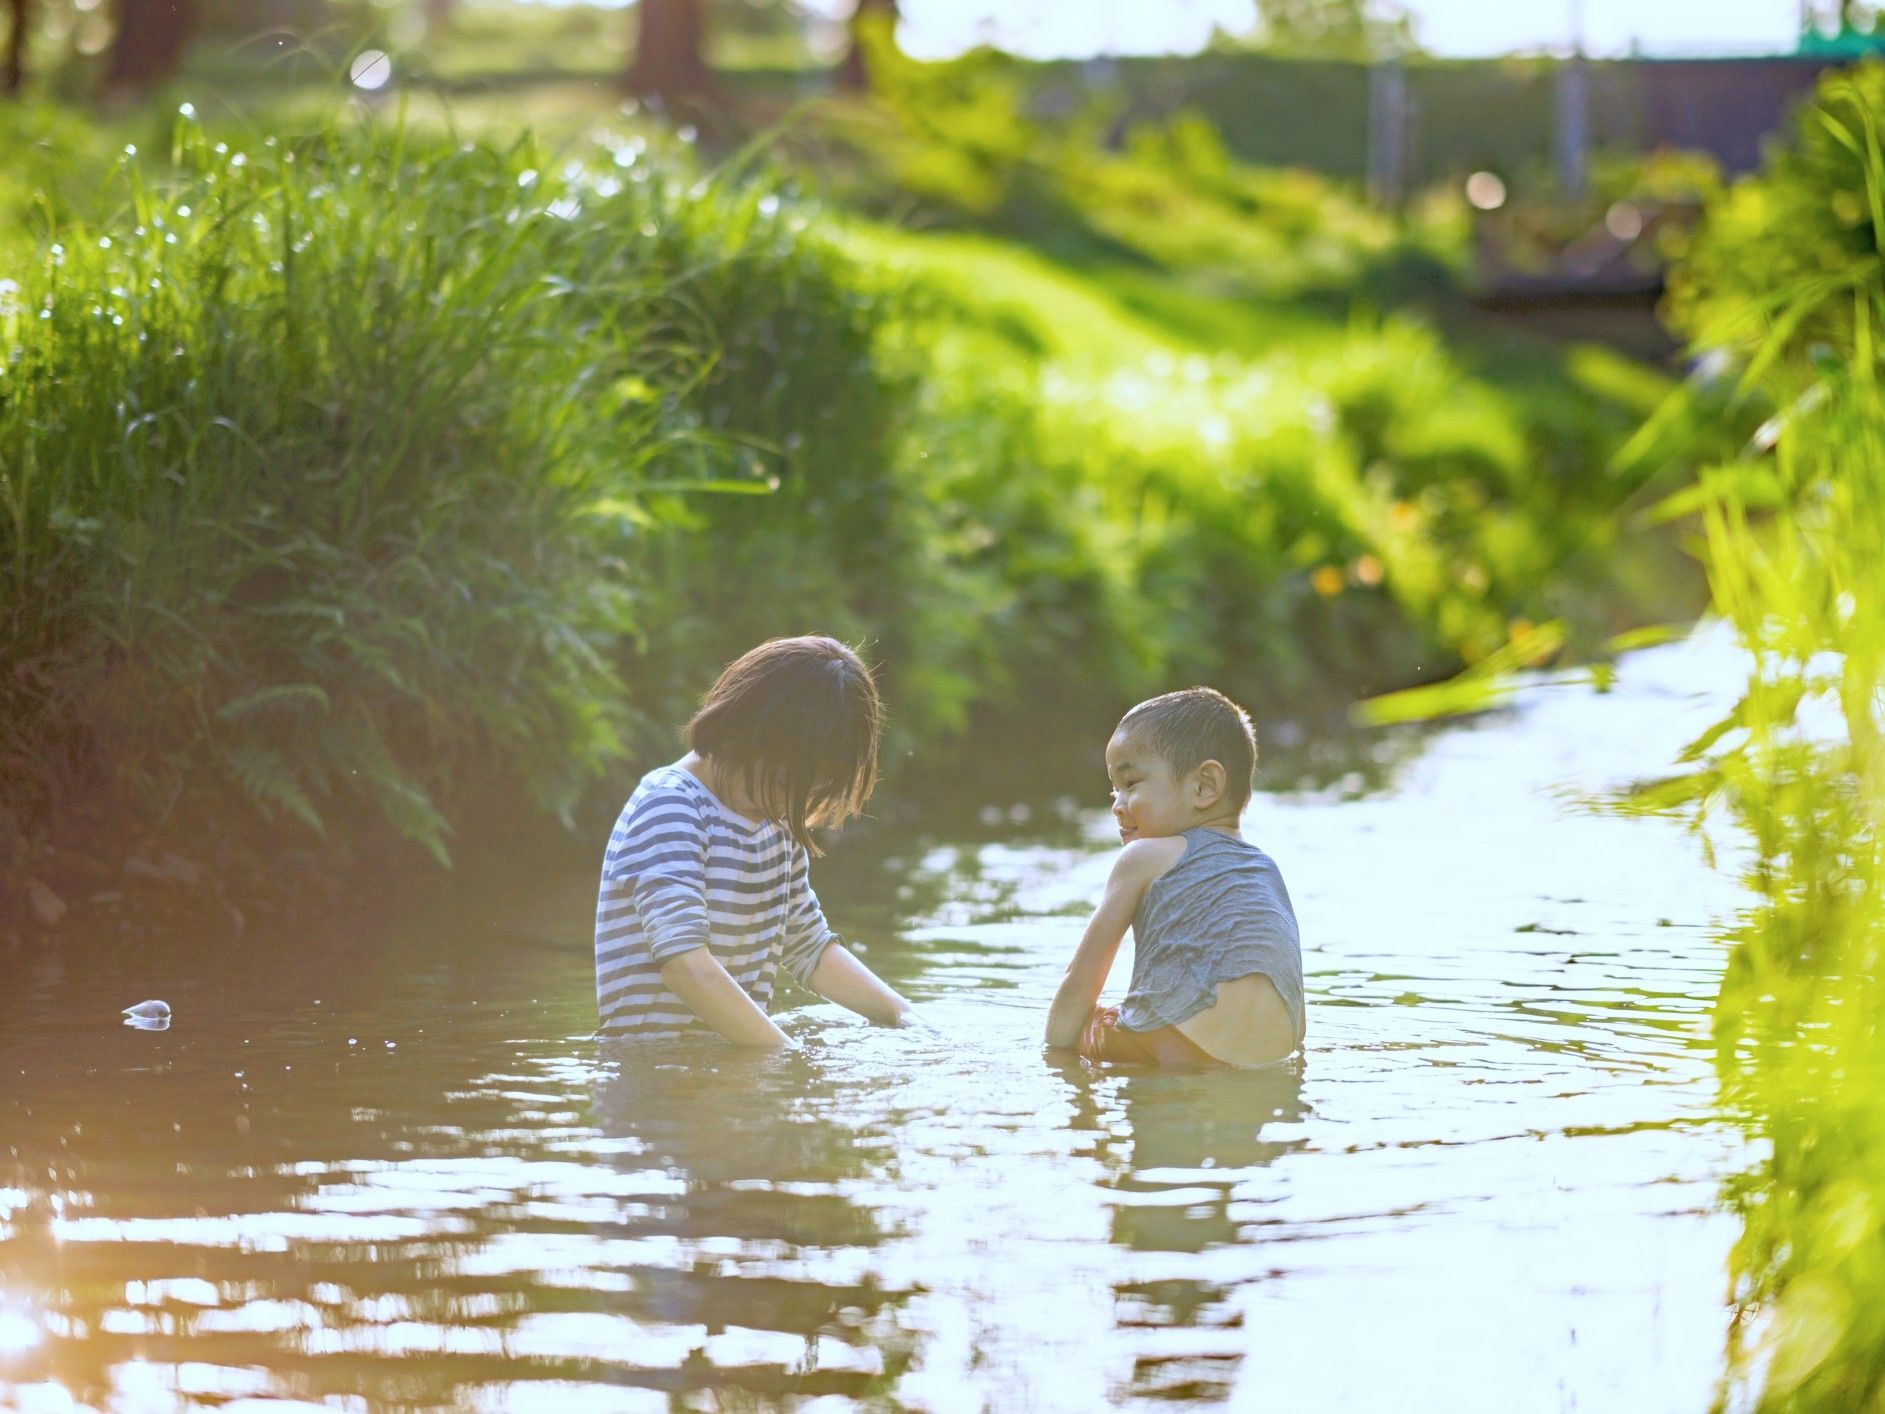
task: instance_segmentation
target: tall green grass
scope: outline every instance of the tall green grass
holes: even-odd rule
[[[1885,68],[1874,66],[1825,80],[1788,148],[1714,205],[1678,286],[1675,310],[1699,350],[1725,350],[1739,369],[1741,392],[1772,414],[1740,455],[1708,470],[1675,504],[1698,515],[1715,609],[1732,624],[1751,657],[1747,690],[1733,710],[1689,749],[1690,774],[1656,789],[1652,804],[1681,798],[1728,810],[1752,840],[1751,906],[1736,928],[1716,1016],[1725,1095],[1765,1141],[1768,1157],[1729,1189],[1745,1228],[1732,1258],[1736,1315],[1724,1405],[1779,1410],[1869,1410],[1885,1406],[1885,993],[1878,984],[1885,944],[1885,393],[1879,359],[1885,331]]]
[[[442,856],[454,790],[467,779],[508,771],[556,806],[623,747],[630,646],[657,616],[630,561],[684,515],[674,498],[703,488],[766,492],[779,431],[801,414],[817,423],[857,406],[855,362],[787,361],[790,340],[823,355],[833,319],[868,340],[870,297],[839,281],[837,262],[760,192],[720,186],[655,153],[559,164],[536,144],[461,144],[400,130],[341,131],[233,151],[184,121],[167,161],[122,165],[116,215],[59,223],[55,239],[5,255],[0,364],[0,806],[16,839],[85,800],[112,799],[131,834],[227,784],[263,814],[316,830],[367,811]]]
[[[447,828],[438,797],[472,758],[521,752],[564,774],[596,760],[614,745],[603,643],[622,611],[607,587],[585,576],[583,506],[605,469],[610,387],[632,367],[560,340],[547,274],[576,243],[532,187],[526,152],[409,150],[400,139],[275,144],[233,153],[186,125],[179,132],[175,178],[154,189],[126,166],[127,215],[109,226],[72,225],[21,268],[0,335],[10,354],[0,389],[0,504],[7,522],[4,745],[14,810],[51,807],[94,781],[126,786],[161,814],[204,772],[225,778],[258,807],[319,829],[336,797],[370,803],[406,833],[441,851]]]

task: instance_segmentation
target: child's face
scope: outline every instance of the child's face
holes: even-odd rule
[[[1193,782],[1179,779],[1143,739],[1126,730],[1113,735],[1106,750],[1106,761],[1113,788],[1113,812],[1123,844],[1138,838],[1178,836],[1198,819]]]

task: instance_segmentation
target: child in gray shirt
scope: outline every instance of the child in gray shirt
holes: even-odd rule
[[[1257,743],[1247,712],[1211,688],[1193,688],[1141,702],[1124,716],[1106,750],[1114,810],[1124,848],[1049,1011],[1047,1038],[1050,1047],[1076,1049],[1088,1060],[1207,1066],[1251,1066],[1281,1061],[1301,1047],[1305,1024],[1299,934],[1290,898],[1274,861],[1240,834],[1240,816],[1251,794]],[[1096,1004],[1128,925],[1135,935],[1135,960],[1127,999],[1118,1009]]]

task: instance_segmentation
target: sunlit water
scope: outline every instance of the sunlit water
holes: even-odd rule
[[[1738,667],[1720,644],[1697,642],[1633,657],[1616,692],[1537,687],[1511,710],[1427,735],[1376,738],[1376,766],[1327,789],[1261,794],[1245,823],[1290,880],[1306,938],[1310,1051],[1302,1075],[1090,1073],[1042,1058],[1042,1014],[1113,854],[1096,771],[1084,806],[938,837],[906,833],[842,851],[817,871],[830,913],[928,1012],[937,1034],[877,1031],[819,1003],[785,1018],[803,1050],[773,1061],[738,1057],[707,1043],[616,1058],[596,1050],[587,930],[593,880],[567,861],[530,896],[465,876],[460,900],[365,943],[310,919],[302,936],[162,953],[75,946],[16,955],[0,1023],[0,1406],[26,1409],[353,1408],[1089,1410],[1152,1404],[1305,1409],[1703,1411],[1716,1390],[1731,1221],[1716,1211],[1717,1184],[1749,1155],[1716,1114],[1706,1020],[1723,957],[1709,927],[1738,903],[1693,839],[1667,823],[1582,814],[1567,801],[1657,769],[1708,719]],[[117,1009],[151,995],[176,1007],[169,1032],[125,1030]]]

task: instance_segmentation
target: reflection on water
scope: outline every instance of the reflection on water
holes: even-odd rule
[[[562,861],[523,893],[469,880],[462,909],[388,921],[389,937],[307,936],[149,953],[103,937],[13,955],[0,1012],[0,1407],[488,1409],[1091,1409],[1125,1406],[1695,1410],[1710,1401],[1723,1337],[1722,1262],[1733,1229],[1714,1210],[1714,1185],[1745,1157],[1715,1115],[1705,1021],[1720,962],[1709,924],[1737,901],[1672,827],[1566,811],[1563,791],[1595,791],[1671,754],[1715,707],[1693,684],[1735,680],[1720,645],[1700,642],[1633,658],[1614,694],[1541,687],[1501,717],[1363,747],[1374,768],[1253,801],[1247,827],[1284,867],[1306,927],[1311,1052],[1302,1070],[1159,1075],[1058,1065],[1040,1054],[1040,1018],[1111,861],[1097,773],[1090,807],[993,818],[945,837],[898,830],[825,861],[821,888],[838,924],[926,1008],[937,1033],[876,1031],[821,1003],[785,1018],[801,1048],[776,1059],[734,1055],[706,1041],[601,1053],[591,1043],[587,857]],[[168,1032],[126,1030],[118,1009],[144,996],[172,1003]]]

